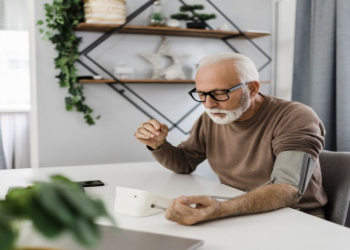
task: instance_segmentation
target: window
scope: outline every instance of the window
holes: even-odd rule
[[[27,23],[27,11],[26,0],[0,0],[0,112],[23,111],[30,111],[30,84],[29,61],[29,37]]]
[[[29,134],[29,125],[28,112],[30,109],[30,84],[29,61],[29,41],[27,0],[0,0],[0,128],[1,132],[0,143],[1,152],[0,153],[0,168],[23,168],[30,167]]]

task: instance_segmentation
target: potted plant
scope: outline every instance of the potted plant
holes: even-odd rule
[[[15,188],[9,191],[4,200],[0,200],[0,250],[9,250],[20,249],[17,241],[19,237],[21,228],[26,221],[30,221],[36,232],[47,238],[55,238],[65,232],[73,235],[75,240],[82,245],[88,247],[95,246],[99,241],[99,233],[97,224],[95,224],[95,220],[100,217],[108,217],[114,225],[114,219],[107,213],[104,205],[101,200],[88,197],[79,185],[60,175],[51,176],[51,182],[35,182],[32,186],[25,188]]]
[[[181,13],[179,13],[171,15],[171,18],[174,19],[180,20],[191,21],[186,23],[187,28],[204,29],[206,28],[206,25],[204,21],[216,18],[216,14],[206,14],[202,13],[200,14],[193,12],[196,10],[203,10],[205,6],[201,5],[184,5],[180,7],[180,9]],[[186,13],[182,13],[184,12],[191,12],[192,14],[191,16]]]

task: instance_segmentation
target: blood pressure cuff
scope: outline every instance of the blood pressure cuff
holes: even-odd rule
[[[314,169],[316,164],[315,160],[312,159],[310,154],[298,151],[284,151],[277,155],[273,170],[271,176],[271,183],[284,183],[289,184],[298,188],[300,197],[304,194],[312,175]]]

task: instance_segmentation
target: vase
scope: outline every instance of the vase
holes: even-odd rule
[[[187,28],[196,29],[204,29],[206,28],[206,24],[203,22],[187,22],[186,24]]]

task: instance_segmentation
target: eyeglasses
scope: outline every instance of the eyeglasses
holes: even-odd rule
[[[215,90],[208,92],[196,91],[196,87],[187,93],[196,101],[199,102],[205,102],[208,95],[213,99],[220,102],[223,101],[225,101],[229,99],[229,93],[242,87],[246,85],[248,83],[241,83],[227,90]]]

